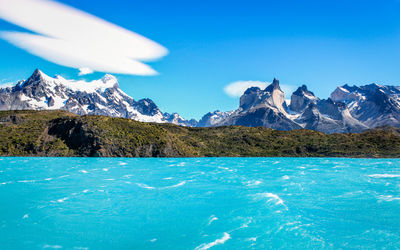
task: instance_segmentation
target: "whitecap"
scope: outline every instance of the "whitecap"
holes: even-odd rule
[[[212,242],[207,244],[205,243],[195,248],[197,250],[205,250],[217,245],[224,244],[227,240],[231,239],[230,234],[229,234],[225,232],[224,233],[223,237]]]
[[[102,170],[106,172],[110,169],[107,168],[103,168]]]
[[[264,198],[268,198],[268,201],[275,201],[275,204],[278,205],[284,205],[284,201],[277,195],[272,193],[267,192],[265,193],[260,193],[257,195]]]
[[[105,179],[103,180],[110,181],[115,181],[115,179],[111,178],[109,179]]]
[[[185,182],[187,181],[183,181],[175,185],[164,187],[167,188],[173,188],[181,186],[187,183]]]
[[[79,170],[79,172],[86,174],[89,172],[85,170]]]
[[[262,183],[262,181],[256,180],[251,180],[253,181],[249,181],[245,183],[247,187],[248,186],[256,186]]]
[[[6,181],[8,182],[4,182],[0,183],[0,185],[4,185],[12,183],[11,181]]]
[[[373,175],[368,175],[369,177],[376,178],[395,178],[400,177],[400,175],[398,174],[371,174]]]
[[[36,182],[36,180],[22,180],[17,182],[21,183],[27,183]]]
[[[54,178],[47,178],[43,180],[48,181],[49,181],[53,179]]]
[[[287,175],[284,175],[282,178],[282,180],[287,180],[291,178]]]
[[[388,202],[397,200],[400,201],[400,197],[394,197],[391,195],[380,195],[379,198],[381,200],[388,201]]]
[[[139,187],[147,189],[155,189],[155,187],[152,187],[142,183],[136,183]]]
[[[171,177],[167,177],[162,179],[164,179],[165,180],[169,180],[173,178]]]
[[[208,225],[211,225],[212,222],[218,220],[218,217],[214,216],[216,215],[211,215],[208,222]]]
[[[68,197],[63,197],[65,198],[58,199],[57,202],[62,203],[67,200],[68,200]]]
[[[247,222],[243,223],[240,227],[240,229],[245,228],[249,227],[248,226],[252,221],[251,217]]]
[[[26,214],[22,217],[22,219],[26,219],[30,216],[27,214]]]
[[[59,245],[49,245],[47,244],[43,246],[43,248],[47,248],[60,249],[63,247]]]
[[[81,192],[86,193],[90,190],[86,189]]]
[[[150,242],[154,242],[157,241],[157,238],[153,238],[155,239],[151,239]]]
[[[128,164],[125,162],[120,162],[118,165],[123,166]]]

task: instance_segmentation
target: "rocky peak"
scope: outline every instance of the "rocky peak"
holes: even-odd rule
[[[282,92],[282,91],[279,84],[279,80],[275,78],[274,78],[272,83],[270,85],[266,87],[265,91],[272,93],[273,91],[278,90]]]
[[[29,78],[25,81],[24,82],[24,86],[30,85],[36,83],[42,83],[48,76],[44,74],[41,70],[37,69],[35,69],[35,70]]]
[[[314,103],[318,101],[318,97],[315,97],[314,93],[308,90],[306,85],[303,85],[300,87],[294,92],[293,93],[291,97],[290,106],[289,106],[292,111],[299,112],[303,111],[310,103]]]

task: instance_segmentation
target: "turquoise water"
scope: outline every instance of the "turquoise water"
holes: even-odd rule
[[[271,249],[283,248],[302,249],[400,248],[400,160],[388,159],[324,159],[296,158],[213,158],[165,159],[89,158],[0,158],[0,249],[34,249],[53,248],[76,249]]]

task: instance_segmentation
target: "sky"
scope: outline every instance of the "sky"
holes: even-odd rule
[[[13,31],[9,37],[14,43],[0,38],[0,85],[27,78],[37,67],[50,76],[57,74],[67,79],[97,79],[110,72],[117,77],[121,89],[135,99],[151,98],[163,112],[177,112],[186,118],[200,119],[205,113],[216,110],[226,111],[236,109],[239,103],[238,91],[228,87],[242,82],[242,86],[248,86],[249,82],[258,86],[265,86],[265,82],[272,82],[274,77],[278,78],[286,91],[294,91],[296,87],[304,84],[319,97],[326,98],[337,86],[345,84],[360,85],[375,83],[400,86],[400,0],[394,0],[328,0],[236,1],[212,0],[192,1],[132,0],[94,1],[60,0],[58,2],[90,14],[115,25],[109,29],[89,27],[94,33],[80,34],[75,23],[62,25],[62,19],[54,18],[52,30],[28,29],[9,21],[0,19],[0,31]],[[32,54],[33,47],[25,48],[39,38],[40,46],[48,46]],[[47,58],[40,53],[56,51],[52,59]],[[10,3],[15,0],[0,0],[0,7]],[[127,43],[123,46],[113,46],[122,39]],[[88,46],[92,49],[94,54],[86,54]],[[15,36],[15,31],[29,34]],[[83,27],[92,21],[81,21]],[[285,93],[288,100],[291,93]],[[33,33],[41,36],[31,37]],[[55,39],[48,41],[48,36]]]

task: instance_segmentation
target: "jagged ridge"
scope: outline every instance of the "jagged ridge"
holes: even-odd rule
[[[240,125],[254,127],[260,126],[283,130],[290,130],[304,128],[329,133],[336,133],[359,132],[369,129],[381,126],[389,126],[400,127],[400,87],[373,84],[359,87],[355,86],[351,87],[347,85],[339,87],[332,93],[330,98],[322,100],[317,97],[303,85],[293,92],[289,105],[285,102],[284,94],[279,85],[279,81],[275,78],[272,83],[263,90],[257,87],[252,87],[246,90],[240,99],[240,104],[238,109],[233,111],[208,113],[199,121],[199,126],[209,126]]]

